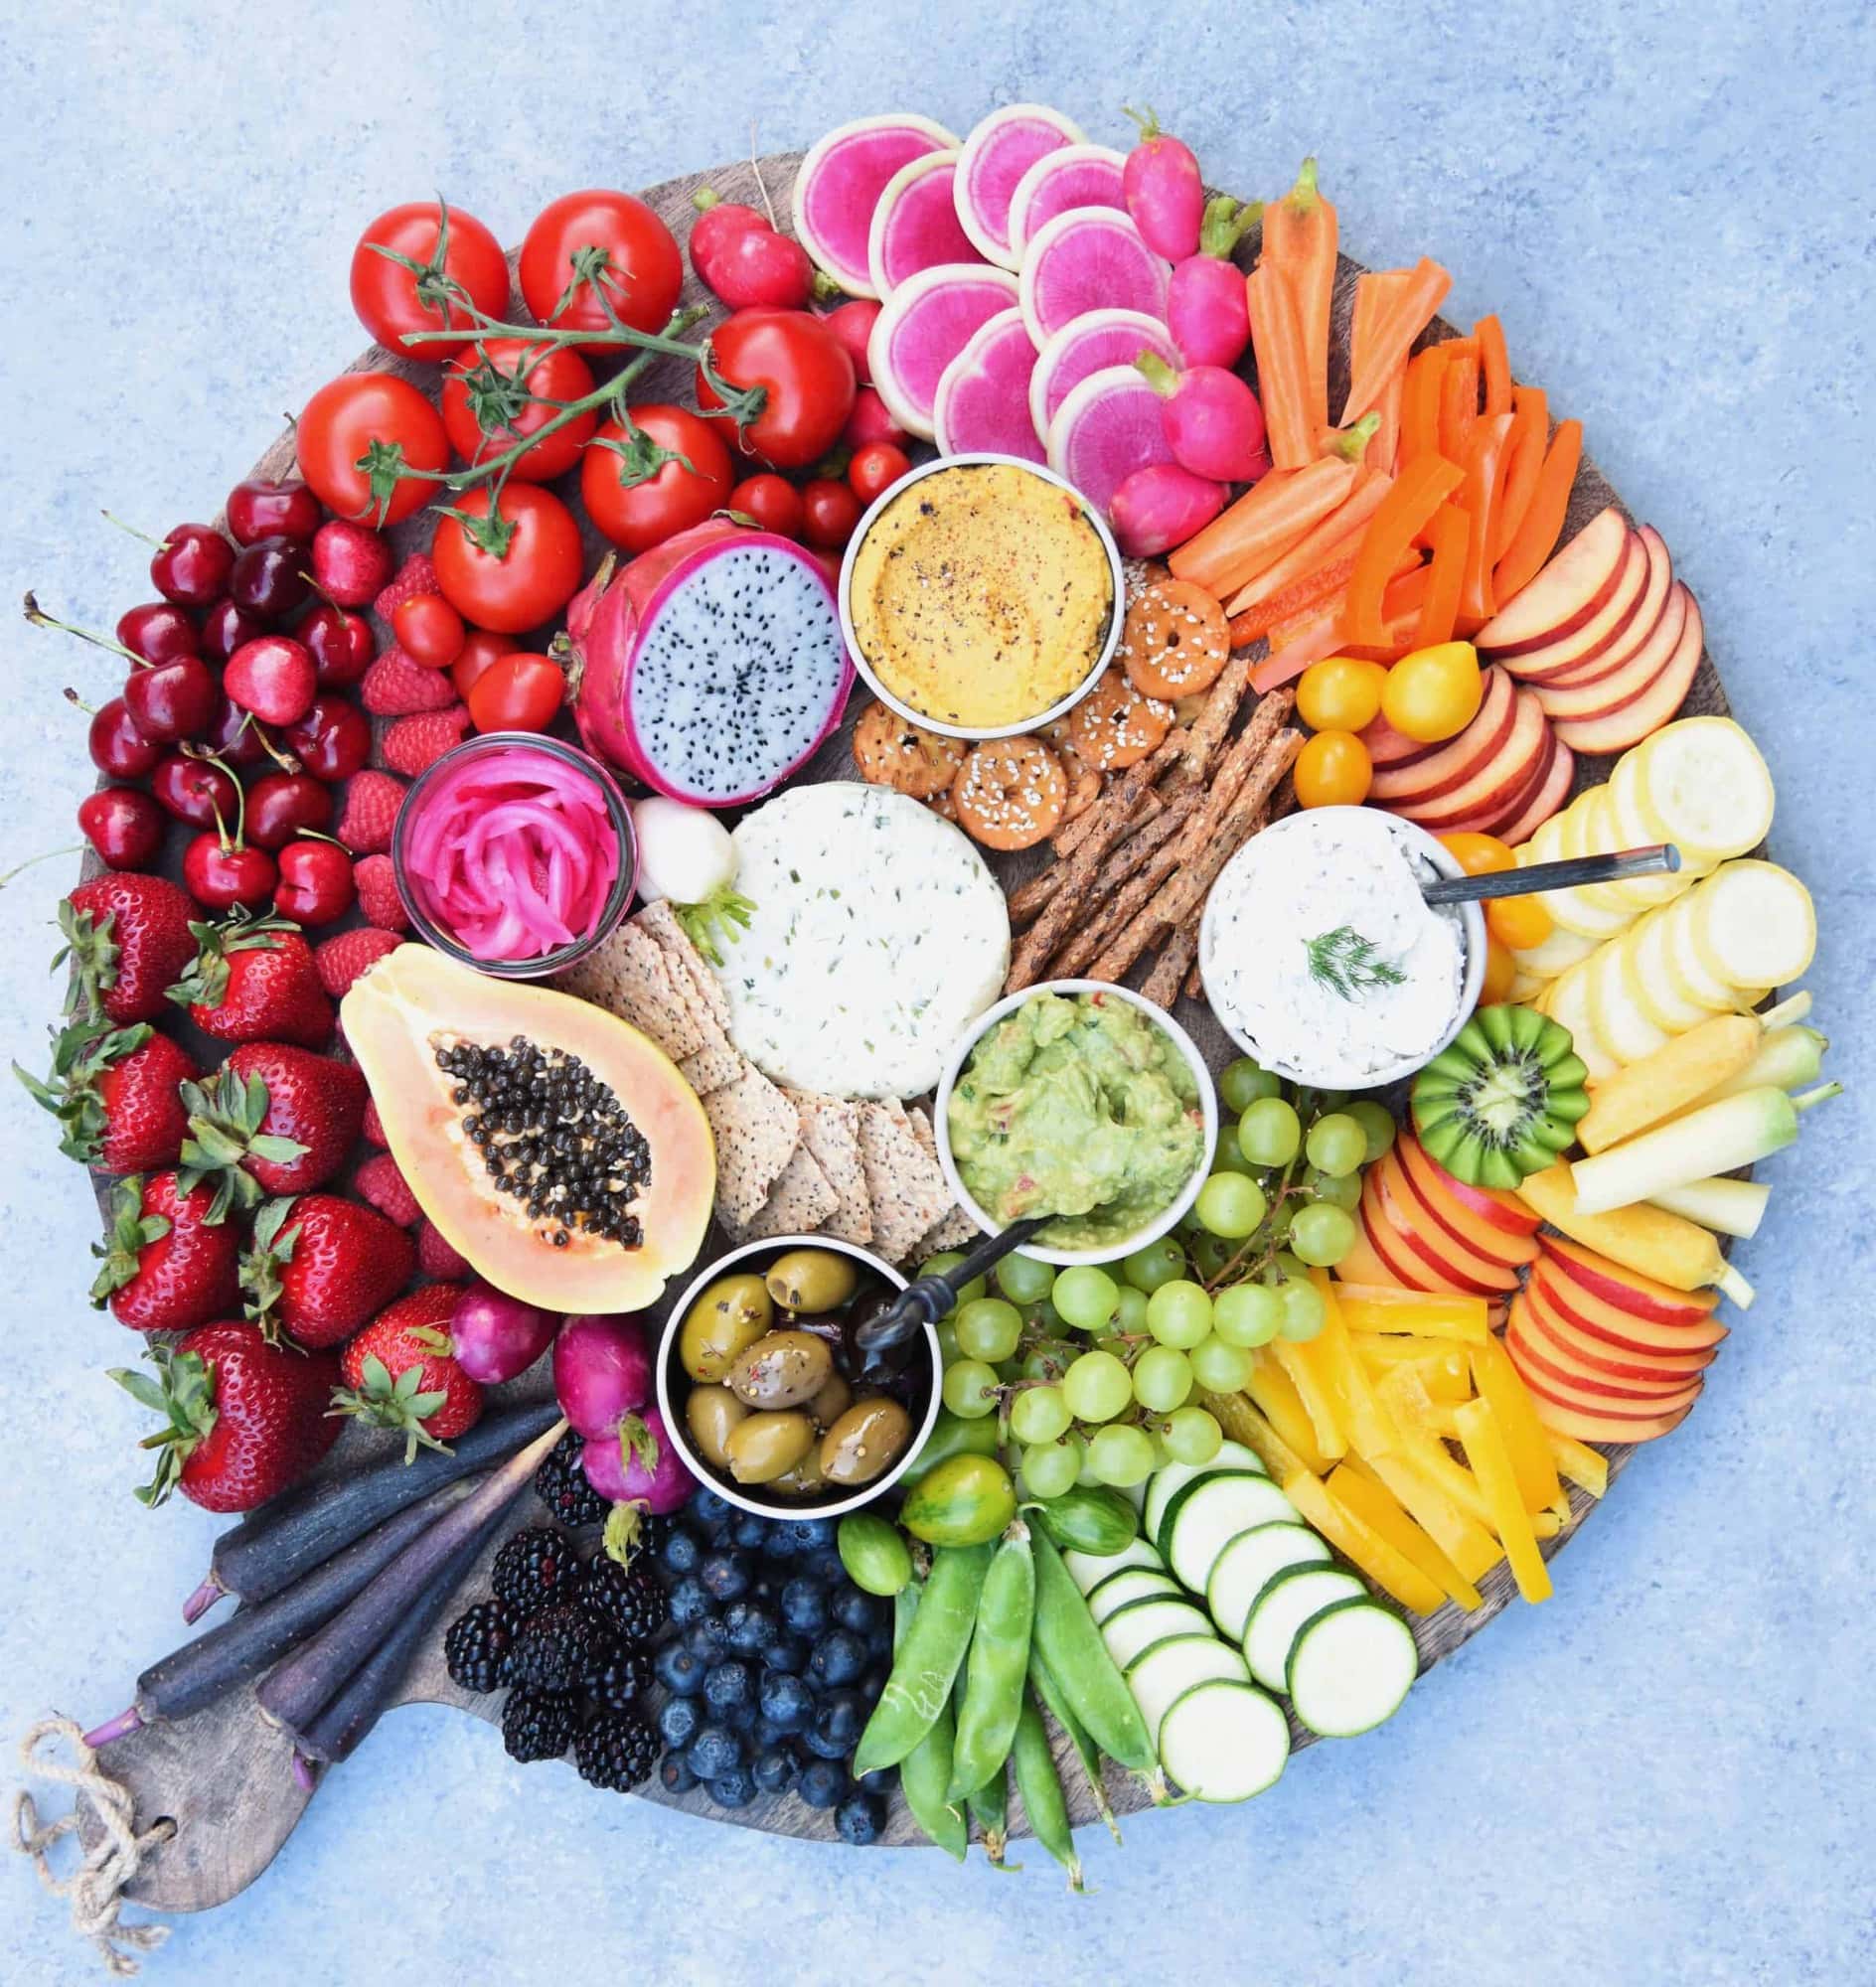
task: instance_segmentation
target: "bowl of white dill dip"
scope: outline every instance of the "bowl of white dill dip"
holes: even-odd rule
[[[1459,863],[1435,838],[1413,824],[1366,806],[1334,806],[1293,813],[1249,840],[1220,872],[1202,915],[1199,954],[1205,994],[1226,1033],[1265,1068],[1301,1085],[1337,1090],[1374,1089],[1410,1076],[1452,1041],[1478,1001],[1485,970],[1486,932],[1478,902],[1432,907],[1421,894],[1425,882],[1462,873]]]

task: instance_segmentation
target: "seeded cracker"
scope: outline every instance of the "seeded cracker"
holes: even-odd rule
[[[799,1123],[795,1109],[781,1091],[751,1065],[734,1084],[710,1092],[703,1102],[714,1136],[717,1167],[716,1206],[719,1217],[730,1227],[746,1228],[763,1206],[799,1144]]]
[[[805,1234],[818,1231],[839,1209],[840,1198],[805,1144],[797,1146],[762,1207],[741,1234],[744,1241],[780,1235]]]
[[[873,1223],[873,1248],[886,1260],[898,1265],[910,1258],[920,1239],[948,1209],[951,1199],[938,1166],[922,1146],[900,1105],[865,1102],[860,1105],[860,1142]]]
[[[704,1036],[693,1017],[688,994],[681,998],[663,949],[634,921],[625,921],[580,963],[556,979],[558,990],[589,1000],[623,1018],[649,1036],[669,1056],[679,1061],[704,1046]]]
[[[797,1109],[803,1143],[836,1193],[838,1206],[820,1225],[832,1236],[862,1245],[872,1242],[873,1224],[860,1143],[860,1109],[856,1104],[813,1092],[790,1090],[784,1092]]]
[[[661,901],[644,907],[635,920],[648,932],[665,953],[675,981],[692,990],[693,1009],[705,1042],[713,1046],[728,1040],[729,1010],[719,984],[667,904]]]
[[[911,1260],[921,1261],[940,1251],[964,1247],[980,1239],[982,1232],[972,1218],[962,1207],[954,1206],[919,1241]],[[915,1106],[905,1116],[914,1135],[934,1164],[938,1163],[937,1144],[932,1126],[924,1110]]]
[[[701,1098],[735,1082],[749,1065],[734,1048],[725,1044],[704,1047],[681,1061],[680,1068],[687,1081]]]

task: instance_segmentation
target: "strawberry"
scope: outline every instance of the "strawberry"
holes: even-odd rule
[[[386,1151],[375,1155],[359,1167],[353,1179],[353,1192],[400,1228],[410,1228],[423,1218],[421,1209],[394,1157]]]
[[[207,1179],[216,1186],[218,1219],[233,1205],[244,1210],[256,1204],[263,1193],[288,1196],[320,1187],[340,1170],[358,1138],[367,1092],[363,1074],[351,1064],[281,1043],[261,1042],[238,1046],[211,1079],[184,1086],[190,1135],[182,1149],[184,1183]]]
[[[63,1128],[60,1150],[96,1170],[109,1173],[140,1172],[176,1163],[187,1129],[187,1115],[177,1085],[198,1075],[195,1064],[179,1044],[144,1023],[116,1030],[95,1021],[78,1021],[55,1033],[51,1078],[43,1083],[15,1063],[14,1071],[34,1098],[57,1117]]]
[[[324,941],[314,951],[315,970],[326,993],[339,999],[364,973],[381,958],[395,950],[401,941],[396,934],[370,926],[352,929]],[[380,1145],[388,1144],[380,1132],[373,1132],[370,1125],[376,1121],[375,1111],[366,1126],[367,1136]]]
[[[453,703],[446,707],[400,717],[388,728],[382,740],[381,754],[385,764],[394,772],[415,777],[463,740],[470,727],[469,713],[461,703]]]
[[[404,790],[404,782],[383,772],[368,770],[355,775],[347,785],[344,810],[334,837],[356,855],[386,852],[391,844],[392,829]]]
[[[425,1286],[391,1304],[345,1346],[339,1362],[346,1387],[333,1393],[333,1412],[352,1415],[377,1426],[400,1430],[406,1437],[406,1461],[413,1459],[419,1444],[436,1449],[474,1426],[483,1409],[483,1390],[456,1362],[446,1326],[463,1287],[440,1283]]]
[[[188,965],[194,953],[191,920],[197,908],[185,890],[161,877],[126,871],[105,873],[78,885],[60,906],[59,924],[66,943],[53,962],[55,968],[70,959],[74,977],[65,1011],[103,1014],[120,1025],[150,1020],[162,1012],[165,990]]]
[[[362,1132],[367,1141],[381,1148],[388,1148],[390,1143],[382,1122],[375,1099],[368,1098],[362,1124]]]
[[[142,1445],[160,1452],[154,1479],[135,1493],[146,1506],[161,1503],[175,1487],[199,1506],[215,1512],[246,1512],[302,1478],[323,1456],[339,1433],[328,1407],[338,1368],[333,1357],[270,1344],[254,1323],[225,1318],[190,1331],[173,1347],[158,1343],[149,1352],[157,1376],[118,1368],[110,1375],[142,1404],[165,1416],[168,1427]]]
[[[471,1275],[471,1266],[442,1235],[433,1222],[425,1218],[418,1229],[416,1243],[418,1266],[426,1276],[442,1279],[458,1279]]]
[[[94,1307],[106,1305],[123,1325],[148,1332],[187,1329],[233,1308],[237,1299],[238,1236],[234,1226],[210,1220],[215,1194],[207,1184],[184,1188],[177,1171],[162,1171],[146,1178],[132,1174],[117,1182],[112,1192],[111,1223],[106,1242],[91,1249],[102,1265],[89,1291]]]
[[[188,1008],[192,1019],[205,1032],[230,1041],[246,1042],[276,1038],[311,1047],[323,1046],[333,1031],[333,1013],[304,938],[292,922],[271,918],[256,919],[239,911],[222,924],[194,924],[190,928],[200,942],[200,952],[186,973],[169,991],[169,997]]]
[[[367,670],[359,686],[358,695],[366,710],[377,716],[396,717],[441,709],[455,701],[455,690],[446,671],[425,669],[394,644],[383,651]]]
[[[373,612],[388,625],[397,606],[416,595],[436,593],[440,590],[435,568],[428,556],[421,552],[408,555],[391,580],[379,593],[373,603]]]
[[[337,1344],[355,1332],[407,1283],[415,1264],[415,1249],[406,1234],[371,1208],[329,1194],[269,1200],[255,1216],[252,1248],[240,1263],[240,1282],[248,1294],[245,1309],[271,1341],[282,1329],[300,1346],[322,1348]]]
[[[393,866],[390,855],[376,854],[361,858],[354,868],[360,908],[371,926],[391,932],[402,932],[408,928],[409,919],[396,886]]]

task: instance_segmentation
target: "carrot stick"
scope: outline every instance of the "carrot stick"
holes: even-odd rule
[[[1536,486],[1515,535],[1493,567],[1492,588],[1494,600],[1508,602],[1535,576],[1550,556],[1562,528],[1581,456],[1582,430],[1578,420],[1560,422],[1550,442]]]
[[[1308,357],[1294,293],[1279,269],[1261,262],[1246,281],[1258,385],[1272,461],[1277,469],[1301,469],[1314,458],[1317,423],[1311,417]]]
[[[1345,499],[1357,476],[1356,466],[1333,456],[1321,458],[1294,472],[1272,471],[1205,529],[1171,554],[1168,563],[1175,577],[1193,582],[1221,599],[1249,582]]]
[[[1271,655],[1252,672],[1251,684],[1261,694],[1286,683],[1326,656],[1342,653],[1361,659],[1392,660],[1407,652],[1428,590],[1430,574],[1426,566],[1408,565],[1389,581],[1385,597],[1383,638],[1378,644],[1352,644],[1345,637],[1345,605],[1298,617],[1271,627]]]
[[[1358,467],[1355,480],[1346,499],[1309,531],[1292,547],[1225,603],[1227,614],[1237,614],[1307,576],[1344,549],[1353,550],[1344,542],[1363,526],[1384,498],[1393,479]]]
[[[1513,411],[1512,383],[1503,329],[1497,315],[1491,314],[1476,322],[1472,336],[1478,341],[1484,389],[1483,412],[1489,416]]]
[[[1449,271],[1424,256],[1411,272],[1377,328],[1366,363],[1354,376],[1340,419],[1344,427],[1376,405],[1390,376],[1404,363],[1413,344],[1434,317],[1452,285]]]
[[[1489,550],[1504,464],[1504,450],[1515,416],[1506,412],[1492,416],[1480,415],[1469,441],[1460,501],[1472,520],[1456,628],[1462,635],[1471,636],[1490,618],[1494,611]]]
[[[1351,370],[1359,371],[1369,354],[1375,330],[1385,310],[1407,280],[1402,271],[1383,271],[1364,274],[1356,280],[1350,331]],[[1397,460],[1408,370],[1405,366],[1396,368],[1376,404],[1381,426],[1368,453],[1373,466],[1391,474]]]
[[[1542,469],[1548,430],[1547,396],[1542,389],[1519,386],[1514,389],[1514,424],[1507,448],[1508,463],[1502,497],[1495,514],[1489,556],[1494,564],[1501,558],[1521,524]]]
[[[1443,644],[1452,638],[1458,611],[1469,541],[1473,532],[1473,522],[1457,504],[1445,503],[1434,513],[1429,529],[1432,545],[1429,587],[1414,634],[1415,649]]]
[[[1450,355],[1447,345],[1435,345],[1415,355],[1406,368],[1399,443],[1395,468],[1401,471],[1420,457],[1439,454],[1439,418],[1441,379]]]
[[[1371,520],[1362,540],[1347,599],[1346,632],[1351,641],[1378,644],[1384,640],[1383,593],[1396,560],[1443,501],[1457,489],[1465,477],[1463,469],[1440,456],[1422,458],[1398,476]]]
[[[1356,555],[1353,534],[1330,560],[1279,592],[1254,604],[1230,620],[1230,645],[1237,649],[1260,637],[1269,636],[1273,648],[1343,597]],[[1410,571],[1419,563],[1418,554],[1410,548],[1397,563],[1396,573]]]
[[[1476,348],[1467,347],[1461,350],[1450,362],[1442,377],[1439,418],[1440,453],[1450,461],[1464,463],[1473,422],[1478,418],[1480,364]]]
[[[1338,226],[1336,210],[1318,190],[1316,159],[1311,156],[1305,161],[1290,193],[1264,209],[1261,260],[1281,274],[1293,298],[1306,362],[1307,403],[1312,427],[1328,425],[1328,364],[1330,312],[1337,253]]]

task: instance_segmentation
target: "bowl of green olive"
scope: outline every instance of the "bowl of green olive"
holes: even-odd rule
[[[939,1408],[940,1342],[930,1324],[883,1355],[860,1348],[858,1328],[896,1299],[907,1280],[866,1249],[820,1235],[750,1242],[721,1256],[692,1282],[666,1319],[656,1366],[658,1400],[665,1427],[692,1471],[741,1509],[768,1518],[841,1515],[873,1502],[895,1483],[929,1436]]]

